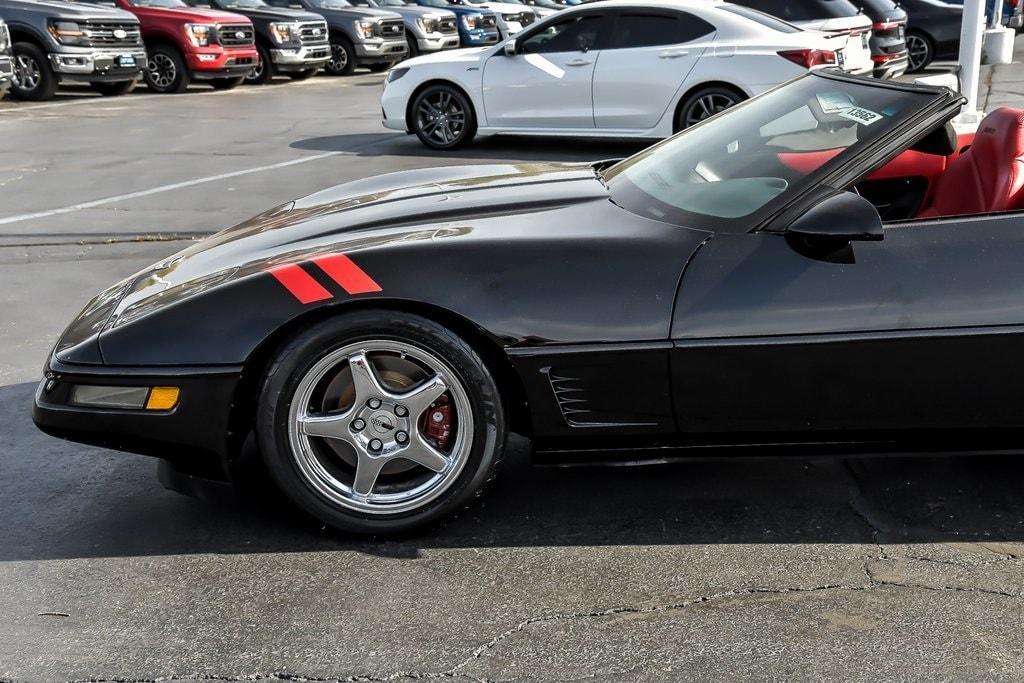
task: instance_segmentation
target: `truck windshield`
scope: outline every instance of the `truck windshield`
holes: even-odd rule
[[[403,7],[408,4],[403,0],[377,0],[376,4],[379,6],[396,7]]]
[[[351,7],[355,4],[363,4],[358,2],[352,3],[348,2],[348,0],[312,0],[312,4],[316,7],[322,9],[342,9],[347,7]],[[365,6],[369,6],[367,2]]]
[[[132,0],[131,2],[132,6],[141,7],[164,8],[176,8],[189,7],[186,3],[181,0]]]
[[[611,201],[630,212],[665,222],[725,232],[747,232],[806,188],[813,178],[839,166],[938,99],[939,93],[857,83],[847,79],[810,74],[712,117],[604,171],[601,176],[609,187]]]
[[[267,7],[267,3],[262,0],[219,0],[218,4],[223,8],[228,9],[253,9]]]

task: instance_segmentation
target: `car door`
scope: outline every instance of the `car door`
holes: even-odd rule
[[[713,41],[717,29],[709,23],[691,14],[682,12],[639,9],[619,13],[614,16],[615,31],[609,36],[608,46],[601,52],[595,67],[593,93],[595,126],[601,129],[645,130],[654,127],[661,119],[704,51]]]
[[[595,11],[580,14],[542,26],[517,40],[514,55],[509,55],[500,49],[486,61],[482,80],[485,110],[488,127],[511,128],[590,129],[594,128],[592,85],[594,68],[601,51],[601,43],[606,13]]]
[[[689,432],[776,433],[781,432],[856,433],[1018,428],[1024,426],[1024,363],[1021,359],[1024,335],[1024,214],[1007,214],[887,225],[881,242],[853,242],[842,259],[829,259],[805,251],[784,235],[766,233],[715,235],[696,256],[682,279],[672,326],[674,391],[679,429]]]

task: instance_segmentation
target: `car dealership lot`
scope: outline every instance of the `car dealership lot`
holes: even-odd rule
[[[1015,678],[1024,664],[1024,501],[1024,464],[1009,456],[848,459],[730,459],[633,468],[531,469],[520,443],[486,502],[429,534],[397,541],[359,541],[322,531],[293,513],[255,478],[236,500],[221,493],[205,503],[165,491],[155,480],[155,461],[57,441],[34,430],[29,404],[46,353],[64,324],[99,288],[187,245],[188,240],[300,195],[363,176],[440,164],[596,159],[629,154],[636,146],[582,141],[486,140],[456,155],[430,154],[414,139],[379,127],[379,75],[218,93],[85,99],[73,93],[42,107],[0,102],[0,331],[0,600],[0,679],[146,679],[202,676],[244,680],[281,674],[313,678],[397,679],[431,676],[482,679],[869,678]]]

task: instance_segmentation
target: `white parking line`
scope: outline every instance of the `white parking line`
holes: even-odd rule
[[[98,199],[53,209],[0,218],[0,225],[4,225],[29,220],[71,213],[82,210],[184,188],[216,181],[309,163],[334,156],[350,154],[362,148],[398,137],[403,137],[402,133],[391,135],[344,150],[333,151],[277,163],[249,168],[155,187],[144,190]]]

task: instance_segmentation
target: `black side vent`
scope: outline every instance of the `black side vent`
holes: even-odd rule
[[[557,375],[550,366],[540,370],[548,379],[557,404],[566,424],[573,427],[588,426],[587,422],[583,418],[592,411],[588,409],[585,389],[574,384],[581,380],[577,378]]]

